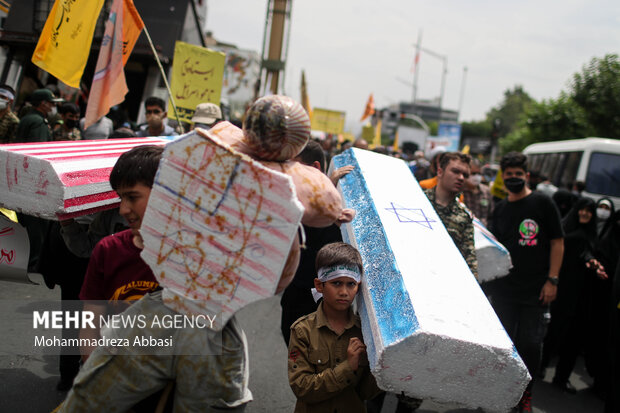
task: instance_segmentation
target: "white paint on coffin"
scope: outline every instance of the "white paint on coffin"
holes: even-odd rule
[[[432,331],[436,334],[449,336],[459,340],[491,345],[511,349],[512,345],[463,258],[445,230],[439,231],[418,223],[410,222],[400,222],[394,212],[388,210],[391,206],[387,200],[406,208],[421,208],[428,219],[434,221],[430,225],[435,228],[444,226],[425,195],[408,170],[405,163],[367,151],[355,150],[355,155],[359,163],[367,185],[375,200],[382,204],[374,204],[384,226],[388,241],[393,253],[414,307],[422,331]],[[443,252],[436,250],[437,254],[428,254],[429,245],[442,246]],[[373,168],[374,173],[365,173],[364,168]],[[390,178],[395,176],[399,176],[397,182]],[[499,327],[494,329],[489,329],[489,325]],[[418,250],[426,253],[415,254]],[[419,219],[424,217],[414,213]],[[403,181],[408,176],[412,179]],[[437,308],[443,309],[438,313]]]

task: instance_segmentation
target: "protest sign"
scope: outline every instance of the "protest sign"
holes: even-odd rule
[[[219,52],[182,42],[176,42],[171,80],[171,91],[181,120],[190,122],[196,107],[199,103],[211,102],[219,106],[221,96],[224,68],[226,57],[224,53]]]
[[[318,108],[313,108],[313,115],[311,123],[311,129],[322,131],[333,134],[341,134],[344,130],[345,112],[336,111]]]

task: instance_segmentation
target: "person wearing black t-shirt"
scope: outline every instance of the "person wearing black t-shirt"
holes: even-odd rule
[[[545,315],[549,305],[556,298],[558,279],[564,251],[563,232],[558,211],[553,202],[548,196],[531,190],[526,184],[528,177],[526,156],[517,152],[510,152],[501,159],[502,178],[508,191],[508,197],[498,203],[491,218],[490,229],[500,242],[509,250],[512,260],[513,266],[508,275],[490,283],[486,290],[490,297],[494,309],[532,376],[538,371],[541,358],[542,346],[546,328]],[[530,382],[518,406],[519,411],[531,411],[531,393],[532,383]]]

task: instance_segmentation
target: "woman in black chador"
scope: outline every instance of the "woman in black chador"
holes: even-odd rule
[[[553,355],[558,354],[558,359],[553,384],[572,394],[577,392],[569,381],[570,375],[574,367],[578,355],[585,346],[586,335],[584,329],[589,312],[589,300],[588,287],[590,278],[605,277],[604,269],[594,257],[597,245],[596,210],[596,204],[591,198],[580,198],[564,218],[562,223],[565,234],[564,243],[564,255],[560,274],[557,298],[551,305],[551,321],[544,345],[542,365],[546,367]]]

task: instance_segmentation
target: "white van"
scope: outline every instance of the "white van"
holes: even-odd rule
[[[620,209],[620,140],[591,137],[587,138],[531,144],[522,152],[528,156],[528,169],[539,173],[549,178],[552,183],[559,188],[571,188],[574,181],[581,181],[585,183],[585,189],[582,195],[590,197],[596,200],[605,197],[612,199],[616,209]]]

